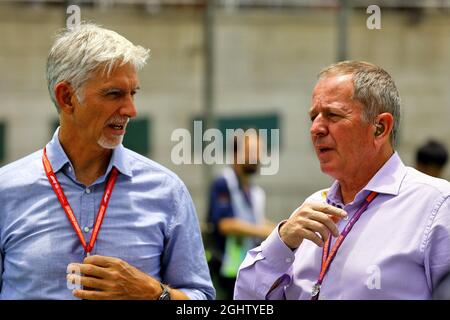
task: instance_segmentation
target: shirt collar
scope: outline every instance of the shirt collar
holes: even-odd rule
[[[50,142],[46,146],[46,151],[47,155],[52,167],[53,171],[56,173],[59,171],[68,163],[72,166],[69,159],[66,154],[61,145],[58,137],[59,133],[59,126],[55,132]]]
[[[356,196],[354,202],[358,202],[359,197],[365,197],[372,191],[382,194],[398,195],[402,182],[406,174],[406,169],[397,152],[395,152],[389,159],[378,171],[371,179],[368,183]],[[336,203],[342,203],[340,192],[339,182],[335,181],[330,188],[327,195],[327,202]]]
[[[114,148],[112,155],[111,160],[108,166],[107,173],[111,170],[113,166],[117,168],[119,172],[129,177],[132,177],[131,163],[130,162],[126,156],[126,152],[125,147],[121,144]]]
[[[382,167],[372,178],[363,190],[373,191],[384,194],[398,195],[402,182],[406,174],[406,168],[396,151],[391,157]]]
[[[60,142],[58,137],[60,128],[58,127],[55,132],[51,140],[47,145],[46,148],[47,155],[55,173],[60,170],[68,163],[73,167],[62,146]],[[113,151],[111,159],[109,164],[107,168],[106,175],[110,172],[113,166],[117,168],[119,172],[129,177],[132,177],[131,165],[127,159],[125,149],[121,143]]]

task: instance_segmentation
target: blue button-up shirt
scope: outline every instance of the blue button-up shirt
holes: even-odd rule
[[[73,168],[59,141],[57,130],[46,148],[49,159],[88,243],[92,233],[92,229],[109,174],[113,166],[120,171],[92,254],[116,257],[121,259],[160,281],[182,291],[192,299],[213,299],[215,295],[205,257],[196,213],[190,196],[184,184],[175,174],[158,164],[120,145],[114,149],[106,174],[87,187],[77,181]],[[85,256],[84,250],[45,174],[42,162],[42,149],[0,169],[0,299],[75,299],[66,283],[67,265],[72,262],[82,262]]]
[[[319,299],[429,299],[442,278],[450,271],[450,183],[444,180],[430,177],[404,165],[396,152],[356,196],[352,203],[342,204],[339,183],[335,182],[330,189],[325,200],[325,193],[320,191],[312,195],[307,201],[324,202],[342,208],[352,217],[372,190],[379,193],[359,219],[341,245],[323,281]],[[236,299],[311,299],[312,288],[319,276],[321,265],[322,249],[312,242],[305,239],[294,252],[280,239],[277,228],[260,246],[250,251],[240,269],[234,295]],[[337,226],[340,233],[348,222],[341,219]]]

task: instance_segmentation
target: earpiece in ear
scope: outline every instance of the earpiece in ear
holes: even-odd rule
[[[383,133],[385,129],[383,124],[377,124],[375,125],[376,127],[375,136],[379,136]]]

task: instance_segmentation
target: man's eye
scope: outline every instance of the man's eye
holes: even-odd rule
[[[317,116],[318,115],[314,115],[310,116],[311,123],[312,122],[313,122]]]
[[[341,116],[335,113],[330,113],[327,115],[331,118],[337,118]]]
[[[121,93],[116,91],[112,91],[114,92],[108,92],[107,95],[108,97],[115,98],[120,97]]]

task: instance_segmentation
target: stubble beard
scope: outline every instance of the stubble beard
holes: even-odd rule
[[[107,138],[103,133],[97,142],[102,148],[109,149],[113,149],[115,148],[123,142],[124,135],[114,135],[114,137],[112,138]]]

